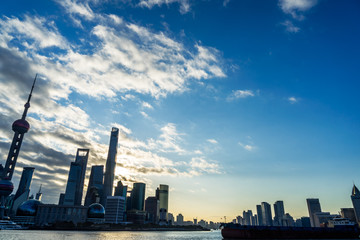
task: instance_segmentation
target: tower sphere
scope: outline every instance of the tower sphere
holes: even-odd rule
[[[33,199],[23,202],[18,208],[16,214],[18,216],[36,216],[37,210],[39,205],[42,205],[43,203],[37,200]]]
[[[88,218],[104,218],[105,214],[105,208],[100,204],[98,203],[94,203],[90,205],[88,209],[88,213],[87,214]]]
[[[19,119],[15,121],[12,125],[12,130],[15,131],[19,132],[20,133],[25,133],[29,130],[30,126],[30,125],[27,121],[22,119]]]
[[[0,180],[0,196],[5,196],[5,197],[10,195],[12,192],[14,188],[13,184],[10,180],[4,179],[2,180]]]

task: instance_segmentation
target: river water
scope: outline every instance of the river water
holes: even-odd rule
[[[0,230],[0,240],[68,240],[72,239],[81,240],[146,240],[220,240],[222,239],[220,231],[199,232],[197,231],[181,231],[149,232],[145,232],[117,231],[98,231],[94,232],[84,231],[52,231],[30,230]]]

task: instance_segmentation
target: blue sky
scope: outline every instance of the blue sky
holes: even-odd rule
[[[88,0],[84,1],[67,0],[63,1],[13,1],[2,4],[0,22],[0,155],[6,159],[12,135],[11,123],[20,116],[35,73],[39,73],[40,78],[35,89],[29,115],[31,130],[26,135],[13,179],[16,187],[23,166],[36,166],[31,191],[36,191],[43,184],[44,202],[57,203],[59,193],[64,191],[69,167],[77,148],[88,147],[91,153],[88,165],[105,164],[111,126],[119,127],[121,131],[116,175],[128,185],[141,180],[147,184],[146,196],[151,196],[159,184],[170,184],[170,211],[176,215],[181,212],[187,220],[195,217],[218,221],[225,216],[231,219],[265,200],[271,204],[278,200],[284,200],[286,211],[296,218],[307,215],[306,198],[319,197],[323,210],[337,213],[341,207],[351,207],[350,194],[353,182],[360,184],[359,170],[360,118],[359,104],[360,6],[359,1],[301,0],[257,1],[127,0],[109,1]]]

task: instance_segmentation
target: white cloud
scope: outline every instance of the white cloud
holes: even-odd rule
[[[148,142],[149,147],[154,150],[157,150],[163,152],[175,152],[179,154],[183,154],[186,152],[179,144],[182,140],[181,136],[185,134],[178,133],[176,127],[176,125],[172,123],[169,123],[160,129],[162,133],[157,140],[151,139]]]
[[[149,115],[143,111],[140,111],[140,114],[145,118],[149,118]]]
[[[150,9],[154,7],[155,5],[160,6],[164,4],[169,5],[174,3],[178,3],[180,6],[180,13],[184,14],[190,11],[190,5],[189,0],[141,0],[138,5],[142,7],[146,7]]]
[[[252,151],[254,151],[257,147],[255,145],[254,146],[252,142],[250,142],[246,144],[239,142],[238,144],[244,149],[251,152]]]
[[[2,30],[2,34],[1,35],[5,38],[0,38],[0,40],[7,41],[1,43],[2,46],[6,46],[7,42],[11,42],[11,40],[16,39],[23,41],[22,44],[30,49],[34,49],[38,47],[42,48],[53,47],[53,46],[58,47],[62,49],[66,49],[69,47],[67,42],[65,38],[59,33],[53,21],[48,21],[44,18],[35,16],[31,17],[26,14],[24,21],[18,20],[20,19],[14,17],[10,18],[5,17],[4,20],[0,19],[0,26]]]
[[[68,13],[78,25],[81,25],[80,21],[74,18],[74,15],[77,15],[88,20],[93,20],[95,17],[95,15],[90,7],[86,1],[82,1],[82,3],[79,2],[75,0],[54,0],[63,7],[65,8],[65,9]]]
[[[287,20],[281,24],[284,25],[286,29],[286,31],[292,33],[296,33],[300,31],[300,28],[294,25],[291,21]]]
[[[205,160],[204,158],[200,157],[195,157],[191,159],[190,165],[194,170],[195,171],[202,173],[212,173],[219,174],[220,172],[220,166],[216,163],[212,162],[212,163]]]
[[[293,97],[289,97],[288,100],[291,104],[297,103],[299,100],[298,98]]]
[[[284,13],[289,14],[294,18],[298,20],[303,20],[304,18],[305,17],[301,14],[304,12],[310,9],[317,4],[317,0],[280,0],[279,3],[280,8],[281,8]]]
[[[218,142],[214,139],[207,139],[208,142],[213,144],[217,144]]]
[[[151,105],[147,102],[142,102],[142,107],[144,108],[153,109],[152,105]]]
[[[255,93],[251,90],[233,90],[231,94],[227,97],[227,100],[230,101],[235,100],[241,98],[254,97],[255,95]]]

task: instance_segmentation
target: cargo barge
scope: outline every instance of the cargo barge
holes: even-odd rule
[[[360,232],[358,228],[354,226],[350,227],[323,228],[301,227],[289,227],[267,226],[247,226],[238,224],[228,223],[222,225],[221,233],[224,239],[359,239]]]

